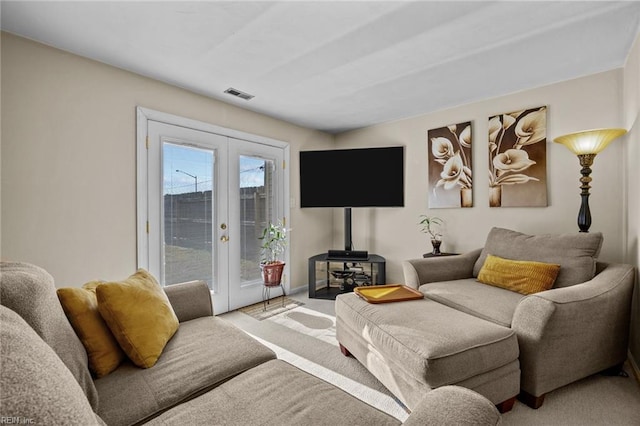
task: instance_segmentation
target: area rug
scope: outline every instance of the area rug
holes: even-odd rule
[[[282,297],[278,297],[270,300],[265,309],[263,302],[261,302],[245,307],[239,309],[239,311],[244,313],[256,319],[261,321],[263,320],[285,312],[305,304],[303,302],[297,301],[289,298],[285,296],[283,304]]]

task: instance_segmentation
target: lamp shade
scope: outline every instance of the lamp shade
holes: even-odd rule
[[[555,138],[554,141],[564,145],[576,155],[589,154],[597,154],[606,148],[610,142],[628,132],[624,129],[614,128],[608,129],[598,129],[576,132]]]

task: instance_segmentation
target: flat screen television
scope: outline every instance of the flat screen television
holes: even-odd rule
[[[404,207],[404,147],[400,146],[367,148],[305,151],[300,151],[300,206],[304,208],[313,207]]]

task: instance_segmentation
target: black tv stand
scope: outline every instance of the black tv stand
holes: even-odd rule
[[[341,261],[339,260],[349,259],[353,261],[364,261],[368,260],[369,256],[368,251],[341,250],[329,250],[327,254],[327,260],[336,260]]]
[[[381,285],[386,283],[386,261],[384,257],[374,254],[369,254],[367,260],[356,260],[352,258],[344,258],[328,259],[328,253],[322,253],[309,258],[308,265],[308,280],[309,298],[330,299],[335,299],[338,294],[350,292],[358,285]]]
[[[345,251],[349,251],[353,249],[352,234],[352,212],[350,207],[344,208],[344,229],[345,233],[344,237]]]

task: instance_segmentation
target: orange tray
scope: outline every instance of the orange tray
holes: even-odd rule
[[[375,285],[373,286],[367,286],[357,287],[354,289],[354,293],[369,303],[384,303],[406,301],[410,300],[421,299],[424,297],[422,293],[405,285]]]

